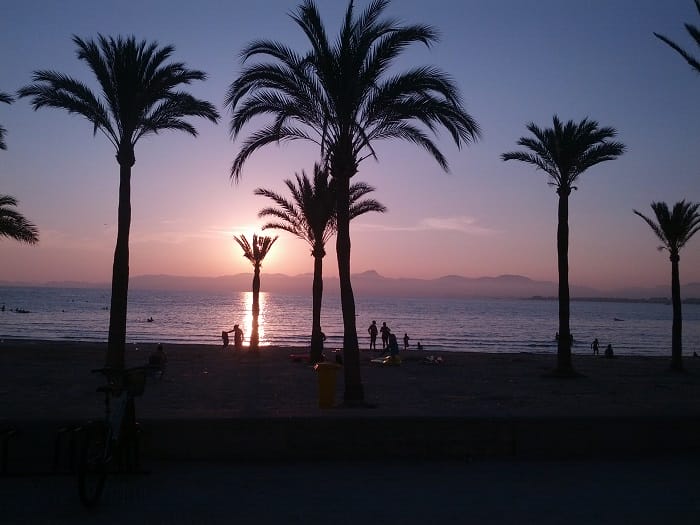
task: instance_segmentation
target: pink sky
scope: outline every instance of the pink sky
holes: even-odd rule
[[[365,160],[356,179],[376,186],[375,196],[390,211],[360,218],[352,224],[352,272],[373,269],[388,277],[491,276],[506,273],[556,281],[556,195],[544,175],[521,163],[501,163],[499,154],[514,149],[529,120],[546,127],[555,112],[564,120],[589,117],[616,128],[629,151],[618,160],[595,167],[585,174],[571,200],[570,282],[604,289],[669,283],[671,265],[648,227],[631,210],[651,213],[650,201],[700,200],[700,107],[696,104],[699,78],[678,56],[651,35],[660,31],[693,50],[682,24],[696,18],[692,1],[671,1],[660,11],[655,0],[579,3],[554,1],[456,2],[440,0],[431,4],[396,0],[388,11],[405,21],[433,24],[442,34],[441,42],[431,49],[409,48],[401,65],[434,64],[449,72],[460,87],[467,108],[484,129],[484,140],[459,152],[445,137],[438,141],[450,164],[452,173],[444,174],[428,154],[407,143],[379,143],[379,162]],[[297,2],[274,0],[261,9],[257,4],[223,6],[218,2],[185,3],[163,17],[164,4],[156,2],[124,7],[122,2],[103,2],[99,12],[79,0],[64,6],[31,1],[11,6],[0,22],[0,43],[5,50],[1,70],[0,90],[11,93],[29,81],[33,69],[53,68],[92,83],[89,71],[75,57],[70,35],[130,34],[176,46],[174,58],[209,73],[209,81],[192,86],[191,92],[216,104],[225,117],[221,125],[192,121],[201,133],[198,139],[170,132],[138,142],[132,184],[131,275],[158,274],[214,276],[251,271],[231,235],[259,231],[258,210],[269,203],[252,193],[257,186],[284,191],[282,180],[303,169],[310,172],[318,152],[309,145],[268,146],[248,160],[240,184],[231,184],[227,173],[239,145],[229,140],[223,104],[225,90],[240,69],[236,53],[254,37],[274,38],[301,50],[307,45],[287,15]],[[26,99],[0,106],[0,121],[7,129],[8,150],[0,153],[0,192],[18,197],[21,211],[40,228],[41,242],[36,248],[0,239],[3,258],[0,280],[39,282],[58,280],[109,282],[115,238],[118,170],[111,145],[82,119],[58,110],[32,111]],[[282,232],[262,271],[295,274],[312,271],[312,259],[304,243]],[[700,235],[681,252],[681,282],[700,281]],[[345,2],[320,8],[333,31]],[[324,264],[327,275],[337,275],[333,240]],[[40,5],[44,16],[34,16]]]

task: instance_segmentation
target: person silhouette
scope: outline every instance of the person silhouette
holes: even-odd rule
[[[239,350],[242,349],[243,337],[243,332],[240,328],[238,324],[235,324],[233,329],[234,335],[234,346],[235,350]]]
[[[594,357],[595,356],[599,355],[599,342],[597,338],[596,337],[592,343],[591,342],[591,346],[593,353]]]
[[[378,329],[376,324],[376,320],[373,320],[371,324],[368,329],[368,332],[370,336],[370,344],[369,349],[372,350],[372,349],[376,350],[376,341],[378,333]]]
[[[606,348],[604,356],[606,357],[604,358],[614,358],[614,354],[613,349],[611,344],[608,344]]]
[[[409,346],[409,341],[410,339],[406,332],[403,338],[404,346],[404,350],[407,350]]]
[[[382,348],[384,351],[388,345],[390,330],[386,323],[387,322],[383,322],[381,327],[380,330],[382,342]]]

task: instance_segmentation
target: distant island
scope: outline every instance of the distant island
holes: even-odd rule
[[[502,275],[491,277],[469,277],[450,275],[433,279],[399,278],[385,277],[373,270],[352,275],[353,292],[360,296],[459,298],[496,298],[557,300],[557,282],[537,281],[521,275]],[[130,277],[130,290],[151,290],[186,291],[216,293],[226,293],[232,291],[247,291],[251,289],[252,273],[214,277],[201,277],[162,275],[143,275]],[[573,284],[569,288],[573,300],[583,301],[652,302],[664,303],[670,300],[670,289],[664,285],[645,288],[623,288],[611,290],[601,290]],[[308,273],[291,276],[277,273],[266,274],[262,273],[262,292],[302,294],[311,294],[312,274]],[[110,288],[109,282],[91,283],[68,281],[37,283],[24,283],[0,281],[1,286],[28,286],[74,288]],[[700,304],[700,283],[687,283],[682,286],[682,294],[688,304]],[[339,295],[339,283],[337,277],[324,277],[324,295]]]

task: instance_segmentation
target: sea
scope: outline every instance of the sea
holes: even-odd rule
[[[401,342],[406,333],[409,337],[409,349],[420,343],[426,350],[499,353],[508,352],[556,353],[555,335],[558,329],[558,304],[556,300],[514,299],[356,297],[357,328],[361,349],[369,346],[368,328],[373,319],[380,325],[385,321]],[[221,331],[232,329],[234,324],[240,324],[244,331],[246,345],[252,324],[252,292],[209,293],[131,290],[129,296],[126,343],[145,346],[161,343],[221,344]],[[0,295],[0,340],[25,339],[105,342],[108,334],[110,289],[2,286]],[[670,304],[657,303],[597,301],[571,301],[571,328],[574,338],[573,353],[589,354],[591,340],[598,338],[603,349],[610,343],[618,355],[670,356],[672,312]],[[309,346],[312,313],[311,296],[291,295],[260,292],[260,346]],[[339,296],[326,294],[323,301],[322,328],[327,337],[326,348],[342,348],[343,326]],[[700,354],[700,304],[683,304],[683,355]]]

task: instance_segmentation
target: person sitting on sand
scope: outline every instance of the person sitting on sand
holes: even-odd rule
[[[418,342],[417,343],[417,350],[419,350],[419,351],[423,350],[423,347],[420,341]]]
[[[164,350],[163,345],[159,343],[155,351],[149,356],[148,361],[148,367],[164,367],[167,361],[167,356]]]
[[[399,348],[397,340],[396,335],[390,332],[388,336],[388,350],[391,357],[397,356],[399,353]]]
[[[234,346],[235,350],[240,350],[242,349],[243,339],[243,332],[240,328],[238,324],[235,324],[233,329],[234,335]]]
[[[614,358],[614,354],[613,349],[611,344],[608,344],[605,351],[604,356],[606,358]]]
[[[599,355],[599,341],[596,337],[593,342],[591,344],[592,352],[593,350],[593,355],[595,356]]]

